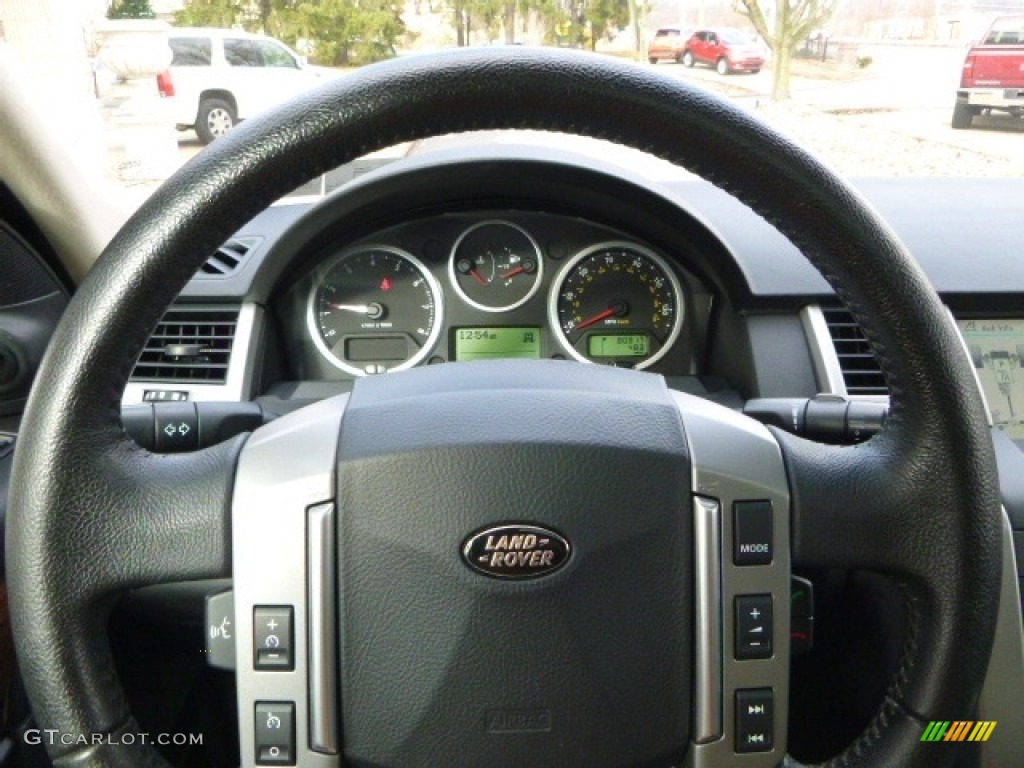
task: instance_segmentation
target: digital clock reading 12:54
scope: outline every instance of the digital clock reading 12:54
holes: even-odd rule
[[[453,360],[460,361],[491,359],[518,358],[539,359],[541,355],[540,329],[536,327],[487,327],[485,328],[462,328],[453,330]]]

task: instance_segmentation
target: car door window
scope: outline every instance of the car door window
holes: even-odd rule
[[[263,60],[258,50],[251,41],[242,39],[224,39],[224,45],[225,59],[230,66],[245,67],[263,67]]]
[[[263,66],[270,67],[298,69],[298,65],[293,55],[280,46],[268,41],[256,41],[253,44],[258,51],[262,58]]]
[[[171,66],[211,66],[211,38],[196,37],[183,37],[169,39],[169,45],[173,53]]]

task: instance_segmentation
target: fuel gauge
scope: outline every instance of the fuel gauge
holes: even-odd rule
[[[474,225],[461,234],[453,248],[449,264],[449,276],[456,291],[466,303],[480,310],[491,312],[504,312],[520,307],[536,294],[541,282],[543,267],[540,248],[528,232],[517,225],[504,220],[489,220]]]

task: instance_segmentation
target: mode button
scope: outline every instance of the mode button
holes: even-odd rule
[[[773,511],[771,501],[736,501],[734,505],[733,535],[734,541],[734,565],[741,566],[768,565],[773,561]]]

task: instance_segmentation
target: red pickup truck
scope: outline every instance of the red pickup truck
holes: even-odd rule
[[[965,60],[952,118],[952,128],[965,129],[970,127],[973,117],[983,110],[1002,110],[1016,116],[1024,116],[1024,14],[997,18],[980,41],[971,48]]]

